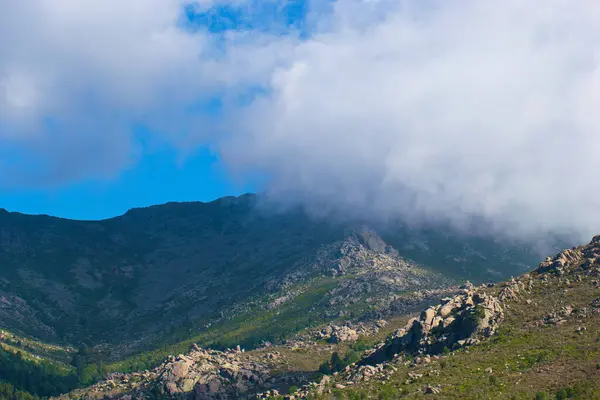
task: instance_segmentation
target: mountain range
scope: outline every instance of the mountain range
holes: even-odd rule
[[[257,195],[251,194],[208,202],[174,203],[131,210],[120,217],[99,221],[77,221],[45,216],[24,215],[0,210],[0,324],[12,352],[24,351],[55,363],[68,370],[83,359],[96,370],[71,386],[91,383],[109,371],[131,372],[156,366],[166,355],[189,348],[192,343],[217,351],[238,345],[249,349],[284,343],[301,332],[329,323],[359,323],[407,314],[436,301],[466,279],[477,284],[505,279],[531,270],[542,258],[535,247],[507,242],[491,236],[467,235],[442,226],[417,228],[394,222],[383,223],[365,220],[334,220],[309,214],[300,208],[277,210]],[[57,345],[59,357],[44,349]],[[39,344],[30,346],[14,345],[26,342]],[[41,391],[41,395],[58,393]]]

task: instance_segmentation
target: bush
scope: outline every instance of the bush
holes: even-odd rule
[[[358,341],[354,343],[351,347],[353,351],[359,352],[363,352],[371,347],[369,343],[365,340],[365,338],[361,336]]]
[[[347,365],[354,363],[360,360],[361,353],[354,351],[350,350],[345,353],[343,361],[344,367]]]
[[[578,384],[575,384],[574,386],[563,388],[557,391],[556,396],[556,400],[561,400],[575,398],[575,399],[580,398],[590,398],[590,391]]]
[[[319,367],[318,371],[323,374],[326,375],[328,375],[332,373],[330,366],[328,361],[324,361]]]
[[[550,397],[548,393],[544,392],[537,392],[535,396],[535,400],[550,400]]]
[[[566,389],[564,388],[559,390],[558,390],[556,394],[556,400],[564,400],[568,398],[569,396]]]
[[[330,360],[323,363],[319,367],[319,372],[326,375],[341,371],[350,364],[357,362],[360,358],[360,354],[352,350],[348,350],[345,354],[343,358],[341,358],[338,352],[334,352],[331,357]]]

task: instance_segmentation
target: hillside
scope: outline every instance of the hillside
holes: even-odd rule
[[[50,354],[41,354],[45,361],[76,367],[69,388],[92,383],[109,372],[131,372],[154,368],[169,354],[185,352],[193,342],[202,347],[223,350],[239,345],[250,350],[268,343],[279,344],[308,328],[329,324],[359,323],[411,312],[440,298],[453,284],[465,279],[486,282],[521,273],[537,263],[538,255],[532,248],[504,243],[496,239],[464,236],[442,227],[417,230],[398,224],[382,225],[367,221],[334,222],[309,216],[301,210],[274,211],[255,194],[233,198],[225,198],[209,203],[174,203],[132,210],[119,217],[101,221],[78,221],[0,211],[0,327],[33,343],[39,341],[77,350],[66,359]],[[48,393],[31,384],[34,395]]]
[[[496,285],[464,285],[449,291],[439,304],[427,307],[420,314],[390,317],[387,322],[376,320],[355,325],[327,326],[320,330],[309,331],[284,345],[266,347],[252,351],[230,350],[223,352],[202,349],[195,345],[185,354],[171,356],[155,369],[129,375],[112,375],[108,381],[68,394],[64,399],[87,398],[183,398],[208,399],[244,398],[298,399],[371,399],[421,398],[452,399],[565,399],[570,398],[589,399],[600,398],[600,291],[600,235],[587,245],[566,250],[544,261],[532,272]]]
[[[417,265],[451,278],[492,279],[517,273],[535,262],[537,255],[531,250],[473,238],[469,239],[438,232],[420,234],[404,231],[400,228],[373,231],[357,223],[336,224],[310,218],[298,210],[281,213],[270,212],[259,206],[256,195],[247,195],[237,198],[225,198],[209,203],[174,203],[142,209],[134,209],[122,216],[104,221],[75,221],[43,216],[32,216],[0,211],[0,326],[48,341],[77,345],[84,343],[90,345],[127,343],[134,348],[129,339],[135,334],[144,344],[156,343],[165,330],[194,329],[209,324],[261,294],[270,294],[319,278],[349,276],[353,274],[337,266],[341,249],[357,245],[371,252],[363,261],[372,256],[388,257],[384,263],[396,258],[403,265]],[[391,292],[439,286],[434,280],[418,283],[402,278],[392,285]],[[388,238],[397,248],[386,245]]]

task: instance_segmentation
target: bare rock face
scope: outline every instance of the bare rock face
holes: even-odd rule
[[[549,257],[539,265],[535,271],[537,274],[552,273],[560,276],[579,267],[586,270],[595,267],[597,268],[600,260],[600,235],[593,237],[590,243],[584,246],[570,248],[562,251],[554,257]]]
[[[161,394],[173,397],[187,396],[193,393],[193,397],[198,400],[207,399],[226,399],[245,394],[262,384],[269,375],[266,366],[255,362],[242,360],[239,356],[243,353],[239,350],[227,352],[222,352],[197,348],[188,354],[169,359],[158,368],[158,373],[155,382],[155,386]]]
[[[543,323],[550,325],[558,325],[566,322],[569,317],[573,312],[573,308],[567,305],[563,307],[557,312],[553,312],[547,315],[542,319]]]
[[[380,236],[373,230],[365,226],[360,226],[362,227],[356,228],[354,233],[362,245],[371,250],[375,251],[386,252],[390,253],[394,255],[398,255],[397,251],[390,246],[386,244]]]
[[[366,359],[365,364],[375,364],[391,359],[400,352],[435,354],[442,352],[445,348],[450,349],[476,343],[480,339],[492,336],[503,319],[504,315],[503,310],[498,299],[485,293],[479,293],[472,290],[472,286],[467,286],[462,289],[462,293],[454,297],[442,299],[441,304],[424,309],[419,317],[411,319],[405,327],[393,333],[383,345],[373,351]]]
[[[553,257],[549,257],[541,263],[536,270],[537,273],[553,272],[559,275],[563,275],[567,266],[577,262],[581,259],[581,253],[576,249],[564,249],[557,255]]]

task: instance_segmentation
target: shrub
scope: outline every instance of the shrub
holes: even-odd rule
[[[361,336],[358,341],[354,343],[351,347],[354,351],[359,352],[363,352],[368,349],[370,348],[369,344],[365,339],[365,338]]]
[[[328,375],[332,373],[330,366],[328,361],[324,361],[319,367],[318,371],[323,374],[326,375]]]
[[[559,390],[558,390],[556,394],[556,400],[564,400],[568,398],[569,397],[566,389],[564,388]]]

